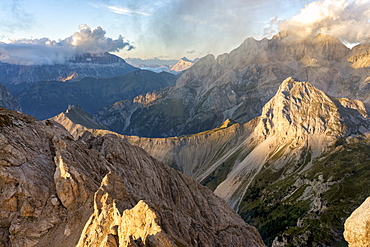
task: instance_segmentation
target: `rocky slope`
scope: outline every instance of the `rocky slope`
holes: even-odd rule
[[[16,110],[20,111],[21,109],[21,107],[19,103],[14,97],[7,89],[4,85],[0,84],[0,107],[6,108],[12,110]]]
[[[120,122],[131,123],[118,128],[122,134],[156,137],[177,136],[187,134],[192,134],[217,127],[228,118],[244,123],[260,115],[262,108],[267,101],[272,98],[282,81],[291,76],[302,81],[309,81],[318,88],[336,97],[346,97],[361,100],[369,104],[369,73],[364,64],[360,66],[354,65],[356,60],[354,55],[356,48],[352,51],[342,44],[338,39],[320,34],[313,39],[301,40],[281,33],[270,39],[264,39],[257,41],[252,38],[246,39],[242,45],[228,54],[223,54],[216,58],[212,54],[203,58],[181,75],[176,84],[170,91],[154,104],[134,109],[125,104],[122,111],[131,113],[129,115],[121,114],[126,118]],[[96,117],[107,125],[114,122],[108,118],[120,119],[119,108],[115,106],[117,113],[113,116],[108,108],[107,113],[101,112]],[[151,123],[150,127],[142,123]]]
[[[110,105],[117,101],[124,99],[132,99],[138,95],[144,94],[159,89],[174,85],[176,78],[173,74],[163,73],[158,74],[153,72],[139,70],[120,77],[106,78],[101,79],[93,78],[85,78],[75,81],[48,81],[36,82],[14,96],[19,100],[25,114],[29,114],[38,118],[43,119],[51,117],[65,110],[70,105],[80,105],[86,111],[91,114],[98,111],[102,107]]]
[[[104,78],[121,76],[139,69],[128,64],[122,59],[114,55],[108,53],[100,54],[93,54],[87,53],[74,58],[74,59],[65,64],[47,65],[31,65],[27,66],[23,65],[16,65],[4,63],[0,63],[0,83],[4,84],[13,93],[17,93],[32,83],[40,81],[63,81],[80,79],[85,77]]]
[[[344,221],[349,215],[368,195],[370,159],[370,124],[364,105],[360,101],[331,97],[306,82],[298,82],[289,77],[280,86],[276,94],[263,108],[261,116],[245,124],[233,124],[229,122],[219,128],[189,136],[166,138],[144,138],[125,136],[120,137],[147,150],[150,154],[199,181],[227,200],[229,204],[237,210],[247,222],[254,224],[262,234],[266,244],[274,246],[299,246],[312,245],[331,246],[335,243],[344,241],[342,233]],[[107,133],[103,130],[90,130],[96,135]],[[84,129],[74,135],[81,134]]]
[[[70,105],[66,111],[59,114],[51,119],[57,122],[62,124],[70,133],[79,133],[83,132],[87,129],[97,129],[108,130],[108,127],[96,120],[89,114],[83,111],[81,107],[77,105]],[[81,136],[79,134],[76,139]]]
[[[224,124],[218,128],[192,135],[180,137],[158,138],[149,138],[134,136],[122,135],[103,128],[95,128],[89,127],[81,121],[77,122],[71,115],[78,115],[84,118],[89,116],[83,112],[80,107],[73,106],[66,111],[59,114],[51,119],[63,125],[71,134],[77,140],[87,131],[96,136],[108,134],[113,134],[118,136],[133,145],[138,146],[149,152],[151,156],[195,179],[199,180],[214,162],[227,153],[236,146],[240,146],[243,142],[252,132],[256,124],[256,120],[243,125],[226,120]],[[97,121],[90,117],[87,122]],[[222,172],[227,174],[228,170],[224,168]],[[216,180],[211,183],[217,185]],[[211,189],[216,188],[211,186]]]
[[[87,133],[78,141],[74,141],[71,135],[56,122],[49,120],[41,122],[30,116],[0,108],[0,143],[1,147],[0,164],[0,237],[2,246],[177,246],[263,246],[263,242],[255,229],[247,224],[219,198],[210,191],[184,175],[155,160],[140,148],[132,146],[125,141],[114,135],[95,137]]]

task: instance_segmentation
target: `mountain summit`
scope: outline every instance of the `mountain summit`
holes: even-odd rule
[[[175,65],[171,66],[171,70],[173,71],[180,72],[188,69],[195,64],[194,63],[194,62],[190,60],[185,57],[184,57],[180,59]]]
[[[228,201],[233,208],[237,209],[249,183],[262,168],[271,164],[273,170],[279,169],[288,163],[295,164],[302,169],[306,169],[312,164],[312,160],[324,152],[326,147],[332,144],[339,138],[345,138],[352,135],[364,135],[370,132],[370,122],[367,116],[365,108],[362,102],[356,100],[342,99],[330,97],[307,82],[299,82],[289,77],[280,86],[275,96],[264,106],[256,128],[243,145],[249,150],[247,156],[235,165],[224,181],[216,188],[215,193]]]

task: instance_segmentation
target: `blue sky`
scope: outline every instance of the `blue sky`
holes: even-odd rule
[[[258,1],[252,0],[122,0],[61,0],[57,1],[47,0],[8,0],[0,2],[0,40],[5,41],[23,39],[39,39],[45,37],[51,40],[63,40],[69,37],[79,30],[79,25],[84,24],[92,28],[99,26],[106,32],[105,36],[114,40],[121,36],[136,48],[129,51],[122,49],[117,53],[123,57],[139,57],[143,58],[158,57],[176,59],[185,56],[190,58],[201,57],[209,53],[217,55],[222,53],[229,52],[241,44],[245,38],[253,36],[258,39],[268,35],[266,28],[270,26],[272,20],[289,20],[307,6],[313,0],[262,0]],[[337,0],[344,6],[348,2],[353,2],[354,0]],[[333,0],[319,0],[318,2],[336,2]],[[356,0],[363,4],[368,1]]]

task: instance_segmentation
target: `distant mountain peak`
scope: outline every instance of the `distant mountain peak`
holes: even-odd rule
[[[179,72],[189,69],[192,65],[193,67],[194,62],[185,57],[184,57],[180,59],[176,64],[171,67],[172,72],[173,71]]]

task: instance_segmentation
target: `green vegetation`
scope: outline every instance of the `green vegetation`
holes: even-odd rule
[[[288,227],[292,227],[296,225],[298,219],[308,212],[309,208],[309,202],[306,200],[293,203],[290,197],[285,198],[290,192],[294,198],[298,198],[303,193],[304,189],[297,189],[293,186],[294,182],[291,176],[281,181],[275,182],[281,175],[280,172],[273,173],[269,170],[265,170],[265,172],[260,173],[248,189],[244,198],[240,206],[239,212],[242,218],[247,222],[257,227],[262,237],[267,245],[271,245],[275,237],[285,231]]]
[[[267,245],[271,246],[273,240],[278,236],[280,240],[287,239],[291,246],[313,246],[317,244],[324,244],[328,246],[348,246],[343,238],[344,222],[349,216],[370,194],[370,145],[368,141],[364,140],[349,144],[343,140],[339,140],[331,147],[331,151],[323,154],[314,160],[311,168],[301,174],[297,172],[302,166],[298,164],[287,164],[280,171],[274,171],[268,166],[259,173],[252,182],[245,195],[239,209],[239,213],[245,221],[257,227]],[[289,175],[284,173],[290,167],[295,167],[297,171]],[[307,164],[310,157],[306,156],[301,158],[302,164]],[[314,206],[313,200],[320,201],[322,206],[318,208]]]

